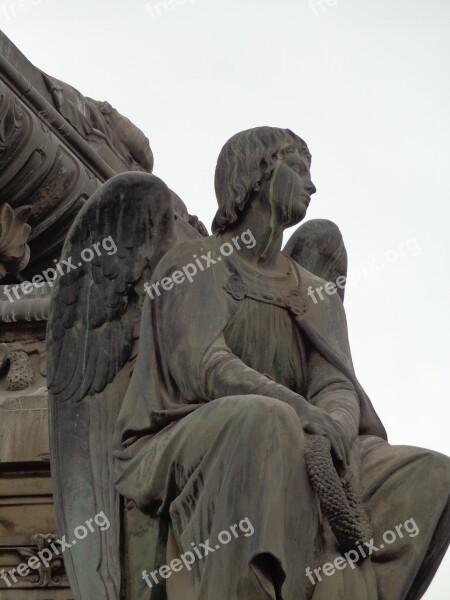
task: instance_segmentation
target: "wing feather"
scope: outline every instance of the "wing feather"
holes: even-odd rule
[[[347,277],[347,254],[340,229],[333,222],[323,219],[312,219],[299,226],[285,245],[284,252],[289,255],[300,265],[326,281],[335,282],[339,276]],[[344,285],[338,286],[338,292],[343,301],[344,296],[345,280]]]
[[[103,511],[110,522],[109,530],[91,533],[89,540],[68,550],[65,555],[66,568],[75,600],[119,600],[121,592],[121,532],[120,499],[114,487],[114,466],[112,450],[112,439],[116,418],[127,384],[134,339],[134,324],[139,315],[142,299],[136,291],[136,285],[141,278],[150,276],[158,261],[177,240],[171,193],[161,179],[146,173],[125,173],[112,178],[89,199],[70,230],[64,246],[61,260],[77,265],[57,281],[53,289],[47,332],[47,346],[51,459],[57,517],[60,534],[71,540],[76,528]]]
[[[62,276],[55,285],[50,313],[47,339],[49,360],[48,387],[59,402],[79,401],[87,395],[101,391],[119,371],[129,357],[132,345],[133,327],[127,314],[133,287],[149,265],[155,266],[156,262],[175,242],[173,210],[170,191],[161,180],[147,173],[127,173],[114,177],[92,196],[81,212],[68,235],[61,259],[71,261],[77,268]],[[115,252],[105,252],[101,243],[110,236],[116,248]],[[93,254],[96,245],[102,251],[88,262],[83,262],[83,256]],[[72,368],[66,367],[69,360]]]

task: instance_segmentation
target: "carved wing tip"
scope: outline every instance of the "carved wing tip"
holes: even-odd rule
[[[314,274],[327,281],[336,281],[338,277],[347,276],[347,255],[341,231],[335,223],[326,219],[312,219],[298,227],[286,244],[284,251],[302,266]],[[339,287],[339,294],[343,300],[345,288]]]

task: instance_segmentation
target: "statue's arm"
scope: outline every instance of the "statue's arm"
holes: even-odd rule
[[[151,304],[153,315],[152,319],[158,328],[157,341],[163,361],[166,365],[177,388],[188,402],[193,402],[201,398],[207,402],[224,396],[258,394],[278,399],[291,405],[300,416],[310,406],[304,397],[281,385],[248,366],[236,356],[226,344],[223,333],[229,317],[220,271],[211,269],[196,276],[192,282],[186,282],[153,300]],[[154,280],[162,280],[182,269],[194,252],[201,254],[196,247],[189,244],[180,246],[165,256],[154,275]],[[205,245],[207,251],[208,247],[205,242],[199,242]],[[227,272],[223,280],[227,280]]]
[[[308,400],[249,367],[233,354],[226,344],[223,335],[220,334],[210,346],[203,357],[201,364],[201,371],[204,375],[204,389],[210,400],[221,397],[232,395],[239,395],[256,394],[278,399],[293,407],[301,422],[305,433],[316,433],[327,436],[331,444],[333,454],[346,467],[349,461],[351,443],[358,431],[358,426],[353,436],[353,429],[348,421],[348,416],[344,411],[353,407],[355,396],[352,388],[346,389],[347,382],[341,381],[329,382],[327,394],[332,390],[333,397],[339,398],[339,403],[331,408],[331,413],[319,406],[315,406]],[[320,399],[325,399],[326,395],[319,394]],[[349,407],[347,404],[346,391],[348,393]],[[356,403],[356,409],[359,416],[359,407]],[[331,389],[337,384],[337,389]]]
[[[324,411],[310,403],[302,396],[249,367],[235,355],[227,345],[223,333],[232,312],[229,299],[224,289],[230,273],[223,264],[200,274],[191,281],[172,289],[166,294],[156,297],[151,305],[152,321],[156,328],[156,343],[161,372],[165,373],[176,394],[186,403],[196,403],[200,400],[209,401],[232,395],[246,395],[255,394],[277,399],[290,405],[299,417],[305,432],[328,436],[333,454],[342,462],[348,454],[347,436],[334,418]],[[181,244],[163,258],[154,275],[154,281],[162,277],[175,277],[175,271],[180,271],[190,258],[201,251],[207,252],[214,242],[208,239]],[[166,400],[163,405],[167,411],[171,408],[170,400]]]
[[[200,366],[200,371],[203,375],[204,385],[204,393],[209,400],[231,395],[243,395],[256,394],[278,399],[291,405],[300,417],[305,410],[306,399],[283,385],[277,383],[268,377],[249,367],[234,354],[227,345],[223,335],[219,334],[203,355]]]
[[[353,385],[349,379],[316,350],[312,349],[309,354],[308,365],[307,399],[312,404],[326,411],[343,427],[350,441],[354,440],[358,433],[360,420],[360,407],[359,400]]]

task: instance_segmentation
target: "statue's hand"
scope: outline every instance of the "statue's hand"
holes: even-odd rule
[[[342,471],[341,476],[344,476],[349,465],[351,443],[347,433],[343,425],[322,409],[309,404],[301,416],[301,420],[305,433],[324,436],[328,439],[331,445],[331,451],[335,460],[338,461]]]

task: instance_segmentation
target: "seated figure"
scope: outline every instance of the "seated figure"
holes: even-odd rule
[[[116,488],[127,501],[152,518],[168,520],[177,553],[185,558],[194,600],[417,600],[423,596],[443,557],[450,539],[450,459],[438,453],[414,447],[390,445],[381,421],[355,375],[351,359],[343,302],[335,284],[319,301],[310,292],[326,285],[327,269],[345,279],[344,250],[338,229],[324,221],[311,231],[325,231],[320,242],[331,250],[322,262],[317,259],[320,243],[308,245],[300,227],[285,251],[281,251],[283,231],[303,220],[315,189],[310,173],[311,156],[304,141],[287,129],[262,127],[238,133],[225,144],[218,159],[215,179],[218,208],[213,224],[213,235],[167,244],[153,269],[143,269],[130,285],[143,302],[136,362],[129,342],[126,353],[115,352],[115,366],[103,380],[81,386],[80,398],[101,393],[130,357],[130,380],[118,413],[113,442]],[[49,353],[64,358],[63,332],[50,317],[49,331],[55,330]],[[56,406],[68,385],[58,379],[56,358],[49,385]],[[142,573],[150,588],[157,588],[169,574],[151,570]],[[140,182],[152,175],[136,174]],[[55,291],[54,303],[65,289]],[[99,319],[90,329],[106,324]],[[65,255],[74,248],[68,241]],[[299,264],[303,253],[308,264]]]

